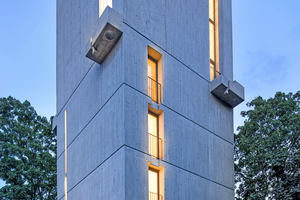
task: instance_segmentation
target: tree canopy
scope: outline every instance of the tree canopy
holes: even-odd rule
[[[291,93],[287,94],[281,92],[277,92],[274,98],[270,98],[266,100],[261,97],[256,98],[246,105],[252,109],[240,113],[245,118],[244,125],[238,127],[238,134],[235,135],[235,179],[237,188],[236,191],[237,199],[251,199],[255,200],[266,199],[300,199],[300,91],[294,94]]]
[[[49,121],[44,117],[39,116],[28,101],[22,103],[10,96],[7,98],[0,98],[0,178],[7,184],[0,189],[0,199],[56,199],[56,135],[52,130],[52,119]]]

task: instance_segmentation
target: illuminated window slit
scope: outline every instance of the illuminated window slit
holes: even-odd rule
[[[99,17],[100,17],[107,6],[111,7],[112,9],[112,0],[99,0]]]
[[[148,96],[151,97],[151,100],[159,104],[163,101],[163,94],[162,90],[163,86],[163,80],[162,59],[162,55],[158,52],[152,48],[148,46],[148,55],[147,62],[148,66],[147,70],[148,78]]]
[[[148,59],[148,96],[150,96],[152,100],[158,103],[160,100],[161,86],[159,82],[158,81],[158,65],[156,60],[149,56]]]
[[[64,115],[65,113],[64,118],[65,134],[65,173],[64,184],[64,188],[65,200],[67,200],[67,110],[65,110]]]
[[[148,124],[149,142],[149,154],[156,158],[161,158],[162,156],[162,140],[159,134],[158,123],[158,116],[152,113],[148,113]]]
[[[209,0],[209,38],[210,58],[210,80],[212,80],[217,77],[220,73],[219,71],[218,58],[218,0]]]
[[[160,179],[159,175],[159,171],[155,169],[149,167],[148,173],[148,177],[149,193],[149,200],[163,200],[163,196],[160,193],[160,188],[159,179]]]

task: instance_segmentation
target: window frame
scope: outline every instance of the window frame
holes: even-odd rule
[[[150,78],[150,80],[155,82],[156,92],[156,101],[152,96],[153,96],[152,94],[152,90],[151,92],[151,99],[157,103],[158,103],[162,100],[159,99],[161,95],[159,93],[159,85],[160,85],[158,81],[158,60],[154,59],[153,57],[148,54],[147,64],[147,68],[149,67],[149,60],[155,63],[155,80],[154,78],[149,76],[149,75],[148,73],[148,78]],[[148,70],[150,69],[147,69],[147,74],[148,72]],[[161,88],[160,89],[161,91]]]
[[[151,100],[158,104],[162,103],[163,101],[163,65],[162,54],[153,48],[149,46],[148,45],[147,52],[147,56],[145,59],[145,61],[147,57],[147,72],[148,90],[148,95],[150,98],[151,96]],[[148,66],[150,61],[155,63],[155,64],[156,73],[155,71],[156,79],[152,79],[152,77],[148,76]],[[152,94],[150,94],[149,89],[151,89],[152,88],[148,86],[151,86],[152,82],[155,82],[156,84],[156,92]],[[156,95],[156,98],[152,98],[154,95]]]
[[[219,0],[209,0],[209,46],[209,51],[210,57],[209,55],[210,61],[209,67],[210,69],[210,81],[214,80],[217,77],[222,73],[220,73],[219,58],[219,39],[218,35],[219,29]],[[213,40],[213,58],[212,60],[211,47],[211,40]],[[213,29],[213,39],[211,36],[211,25]],[[210,7],[212,3],[212,10]],[[213,18],[212,20],[211,18],[211,14]],[[213,13],[210,12],[212,11]]]
[[[160,183],[159,185],[160,179],[160,170],[155,169],[149,166],[148,169],[148,179],[149,179],[149,171],[151,171],[157,174],[157,199],[159,199],[160,193]],[[151,192],[149,188],[149,185],[148,186],[148,193],[149,193]],[[148,180],[148,185],[149,184],[150,184],[149,182],[150,180]],[[149,198],[150,200],[150,197]]]
[[[161,155],[162,153],[162,145],[160,148],[160,140],[162,141],[161,137],[160,139],[159,126],[159,115],[154,113],[149,110],[148,113],[148,118],[150,114],[151,115],[156,118],[156,122],[157,126],[156,127],[156,131],[157,135],[155,137],[157,138],[157,156],[155,156],[152,154],[151,154],[150,149],[150,145],[149,147],[149,154],[152,155],[152,156],[157,158],[159,159],[163,156]],[[154,136],[152,133],[149,133],[149,122],[148,124],[148,134],[152,134],[150,135]],[[149,143],[150,144],[150,140]]]

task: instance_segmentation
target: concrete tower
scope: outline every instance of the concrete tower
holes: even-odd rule
[[[57,113],[54,120],[54,127],[57,131],[58,148],[57,156],[58,199],[103,200],[230,200],[234,199],[233,154],[233,108],[244,100],[244,88],[233,79],[231,0],[71,0],[57,0]]]

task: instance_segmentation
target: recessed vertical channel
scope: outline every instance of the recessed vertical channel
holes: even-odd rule
[[[65,173],[64,184],[64,188],[65,200],[67,200],[67,110],[65,110],[64,114],[64,118],[65,134]]]

